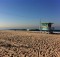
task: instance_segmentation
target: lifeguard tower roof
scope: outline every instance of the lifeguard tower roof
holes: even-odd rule
[[[55,24],[50,22],[49,23],[45,22],[47,23],[40,23],[43,24]]]

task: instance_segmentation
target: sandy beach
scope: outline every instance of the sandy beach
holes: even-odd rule
[[[39,32],[23,31],[11,31],[8,30],[4,31],[0,31],[0,57],[60,57],[60,35],[58,34],[59,35],[55,34],[42,34]]]

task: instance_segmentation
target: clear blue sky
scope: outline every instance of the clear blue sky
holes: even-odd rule
[[[59,26],[60,28],[60,0],[0,0],[0,28],[25,28],[29,27],[30,28],[38,28],[40,19],[41,19],[42,22],[51,22],[55,23],[55,26]]]

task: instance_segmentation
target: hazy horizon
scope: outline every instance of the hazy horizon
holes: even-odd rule
[[[22,28],[39,28],[40,23],[39,23],[41,19],[41,22],[52,22],[55,24],[53,25],[56,29],[60,29],[60,1],[58,0],[0,0],[0,29],[2,29],[7,28],[5,29],[12,28],[19,28],[17,29]]]

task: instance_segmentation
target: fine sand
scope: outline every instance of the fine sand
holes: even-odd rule
[[[5,31],[0,31],[0,57],[60,57],[60,34],[42,34],[39,32],[23,31],[11,31],[7,30]]]

